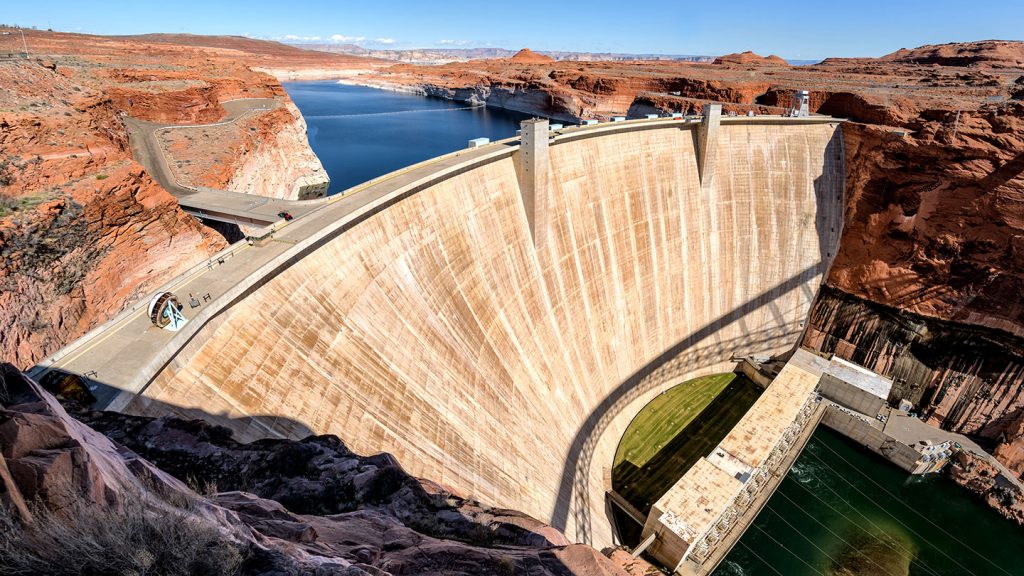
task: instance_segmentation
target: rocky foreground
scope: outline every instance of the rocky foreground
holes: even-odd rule
[[[9,364],[1,364],[0,378],[0,573],[297,574],[384,575],[439,574],[623,575],[648,573],[653,568],[619,551],[610,558],[587,546],[570,544],[560,532],[528,516],[460,498],[438,485],[409,476],[390,455],[362,456],[351,453],[336,436],[312,436],[300,441],[269,440],[240,445],[226,429],[201,422],[168,418],[154,419],[71,408],[74,418],[54,397]]]

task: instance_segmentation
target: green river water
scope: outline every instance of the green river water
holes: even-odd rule
[[[1024,575],[1024,530],[1000,516],[976,498],[941,475],[911,476],[830,430],[820,427],[756,520],[719,567],[713,576],[770,575],[801,576],[835,575],[896,576]]]

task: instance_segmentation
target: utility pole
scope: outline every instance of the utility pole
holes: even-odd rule
[[[23,53],[25,58],[29,57],[28,56],[27,44],[24,33],[24,29],[23,28],[19,28],[23,42]]]

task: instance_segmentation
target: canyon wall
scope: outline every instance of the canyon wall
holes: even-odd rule
[[[730,368],[733,354],[777,354],[793,345],[837,242],[841,221],[843,166],[841,135],[834,122],[769,124],[745,121],[721,126],[715,158],[718,175],[700,185],[692,124],[671,123],[656,129],[627,129],[552,145],[548,242],[536,248],[524,214],[517,175],[518,153],[465,171],[398,200],[302,256],[207,324],[127,408],[130,413],[204,416],[231,427],[244,438],[306,435],[309,431],[337,433],[357,452],[392,451],[410,472],[499,505],[519,509],[567,530],[571,539],[603,545],[613,542],[602,495],[617,443],[630,419],[649,399],[680,380]],[[637,378],[670,359],[680,368],[678,378],[644,386]]]
[[[115,75],[119,82],[133,83],[111,68],[95,68],[76,58],[6,62],[0,68],[0,83],[6,88],[0,97],[0,284],[0,356],[24,368],[55,351],[190,266],[221,249],[225,242],[179,210],[176,200],[156,184],[130,156],[120,115],[129,103],[144,111],[166,104],[176,117],[203,118],[216,106],[207,100],[210,90],[174,85],[170,95],[150,88],[126,96],[126,87],[103,91]],[[179,106],[187,99],[196,106]]]
[[[243,112],[236,110],[229,121],[157,130],[156,136],[177,183],[187,186],[223,189],[272,198],[307,199],[325,196],[329,185],[329,178],[318,158],[309,146],[305,120],[290,98],[282,90],[272,99],[260,104],[273,106],[272,110],[248,109]],[[234,109],[237,102],[227,106]]]
[[[892,400],[907,398],[933,425],[974,436],[1011,469],[1024,474],[1024,299],[1024,159],[1024,103],[1011,101],[962,112],[878,107],[859,97],[846,95],[825,99],[821,109],[850,116],[878,116],[905,129],[890,128],[867,124],[851,124],[846,127],[848,202],[844,236],[825,291],[812,310],[806,344],[868,366],[896,380]]]
[[[266,131],[256,132],[261,136],[256,140],[254,149],[244,150],[238,155],[235,170],[225,187],[230,190],[239,191],[267,197],[303,200],[326,196],[330,180],[319,159],[310,147],[307,135],[307,126],[300,112],[288,98],[281,106],[289,118],[284,118],[281,125],[271,124]]]
[[[26,367],[55,351],[194,264],[223,247],[223,241],[178,209],[176,200],[150,179],[138,164],[126,161],[104,167],[103,180],[84,179],[33,209],[0,221],[0,256],[5,264],[0,270],[0,354]]]
[[[241,98],[275,98],[281,105],[246,126],[246,137],[190,146],[184,158],[191,161],[243,150],[216,174],[222,184],[236,183],[270,195],[319,194],[327,178],[306,140],[304,122],[276,79],[242,65],[237,52],[224,56],[181,46],[159,46],[80,35],[26,31],[34,58],[0,61],[0,240],[0,357],[26,369],[225,246],[223,238],[180,210],[175,198],[153,181],[132,158],[122,116],[169,124],[213,123],[225,118],[223,102]]]

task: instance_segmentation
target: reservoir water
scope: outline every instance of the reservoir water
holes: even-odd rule
[[[828,430],[820,428],[760,515],[719,568],[714,576],[766,575],[807,576],[843,575],[918,576],[1024,576],[1024,531],[942,476],[913,477]],[[485,108],[468,109],[461,103],[328,82],[285,83],[285,87],[307,120],[311,144],[332,179],[330,192],[334,194],[364,181],[420,161],[465,147],[468,139],[484,136],[493,140],[513,136],[524,115]]]
[[[466,147],[469,139],[485,137],[495,140],[514,136],[520,122],[529,117],[518,113],[482,107],[471,107],[464,103],[357,86],[344,85],[331,81],[285,83],[284,87],[305,118],[308,126],[309,141],[331,179],[329,194],[334,194],[373,178],[421,161]]]

